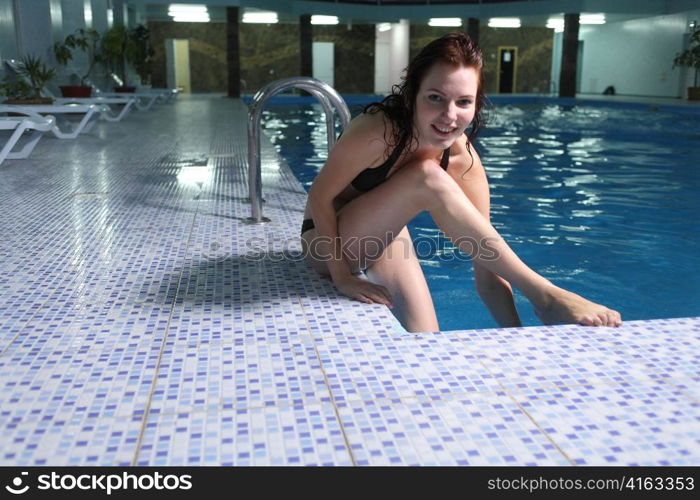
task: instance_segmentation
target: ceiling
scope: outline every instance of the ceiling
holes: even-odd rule
[[[169,21],[167,12],[169,3],[185,3],[207,5],[211,20],[215,22],[226,22],[226,6],[239,6],[241,10],[255,8],[277,12],[280,23],[298,23],[299,16],[304,13],[334,15],[338,16],[341,23],[364,23],[395,22],[404,18],[415,24],[427,23],[430,17],[475,17],[481,19],[484,24],[489,17],[519,16],[523,26],[537,26],[544,27],[549,17],[567,12],[590,13],[605,13],[608,23],[618,22],[697,9],[697,0],[485,0],[267,0],[125,0],[126,3],[142,10],[149,21]]]

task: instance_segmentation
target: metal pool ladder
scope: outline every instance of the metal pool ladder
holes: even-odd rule
[[[256,93],[250,106],[247,131],[248,137],[248,173],[249,197],[251,204],[251,217],[246,219],[247,224],[260,224],[271,221],[262,215],[262,188],[260,147],[260,126],[262,111],[267,101],[278,93],[291,88],[298,88],[307,91],[317,99],[323,108],[326,119],[327,129],[327,138],[329,152],[335,143],[335,128],[334,111],[330,104],[334,106],[340,117],[342,129],[346,128],[350,120],[350,112],[342,97],[328,84],[319,80],[308,77],[292,77],[275,81],[267,85]]]

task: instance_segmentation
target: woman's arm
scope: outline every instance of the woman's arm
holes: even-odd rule
[[[334,284],[339,291],[345,295],[369,303],[381,303],[391,307],[391,298],[389,292],[383,287],[359,278],[354,275],[343,254],[341,243],[338,233],[337,217],[333,201],[363,169],[377,166],[383,160],[386,148],[383,120],[375,115],[360,115],[351,122],[331,151],[325,164],[314,181],[309,191],[309,206],[317,232],[318,243],[316,247],[319,254],[325,256],[328,269]]]
[[[495,320],[500,327],[517,327],[522,325],[515,305],[511,286],[506,280],[482,267],[481,265],[473,263],[477,292]],[[490,193],[488,181],[483,165],[474,147],[470,146],[473,159],[473,164],[466,147],[466,141],[460,139],[459,143],[455,145],[458,150],[458,168],[450,168],[450,173],[466,195],[482,215],[490,222]],[[465,161],[460,161],[463,157]]]

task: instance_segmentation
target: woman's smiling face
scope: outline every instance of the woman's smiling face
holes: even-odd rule
[[[478,87],[478,72],[474,67],[457,66],[444,63],[437,63],[429,70],[421,83],[416,99],[414,115],[414,123],[417,133],[419,149],[447,149],[464,132],[474,118],[476,109],[475,105]]]

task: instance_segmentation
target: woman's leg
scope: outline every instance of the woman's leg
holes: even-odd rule
[[[354,271],[371,266],[411,219],[424,210],[428,210],[441,230],[463,251],[482,266],[505,279],[523,292],[533,305],[544,324],[571,323],[614,326],[620,323],[619,313],[555,286],[523,263],[489,223],[478,211],[450,176],[435,161],[425,160],[407,164],[382,184],[345,205],[338,217],[338,232],[343,244],[344,256]]]
[[[417,258],[408,229],[404,227],[377,259],[372,261],[370,267],[366,270],[366,274],[370,281],[383,286],[389,290],[393,301],[393,307],[392,311],[397,317],[406,330],[413,332],[423,332],[438,331],[439,327],[432,299],[423,273]],[[302,245],[303,251],[314,270],[323,276],[330,276],[326,264],[320,256],[313,251],[313,242],[317,235],[316,229],[312,229],[302,234]]]
[[[403,326],[410,332],[419,332],[440,331],[432,299],[422,270],[418,261],[408,229],[404,227],[378,258],[366,271],[367,276],[371,281],[387,288],[392,297],[393,308],[392,312],[396,315]]]

